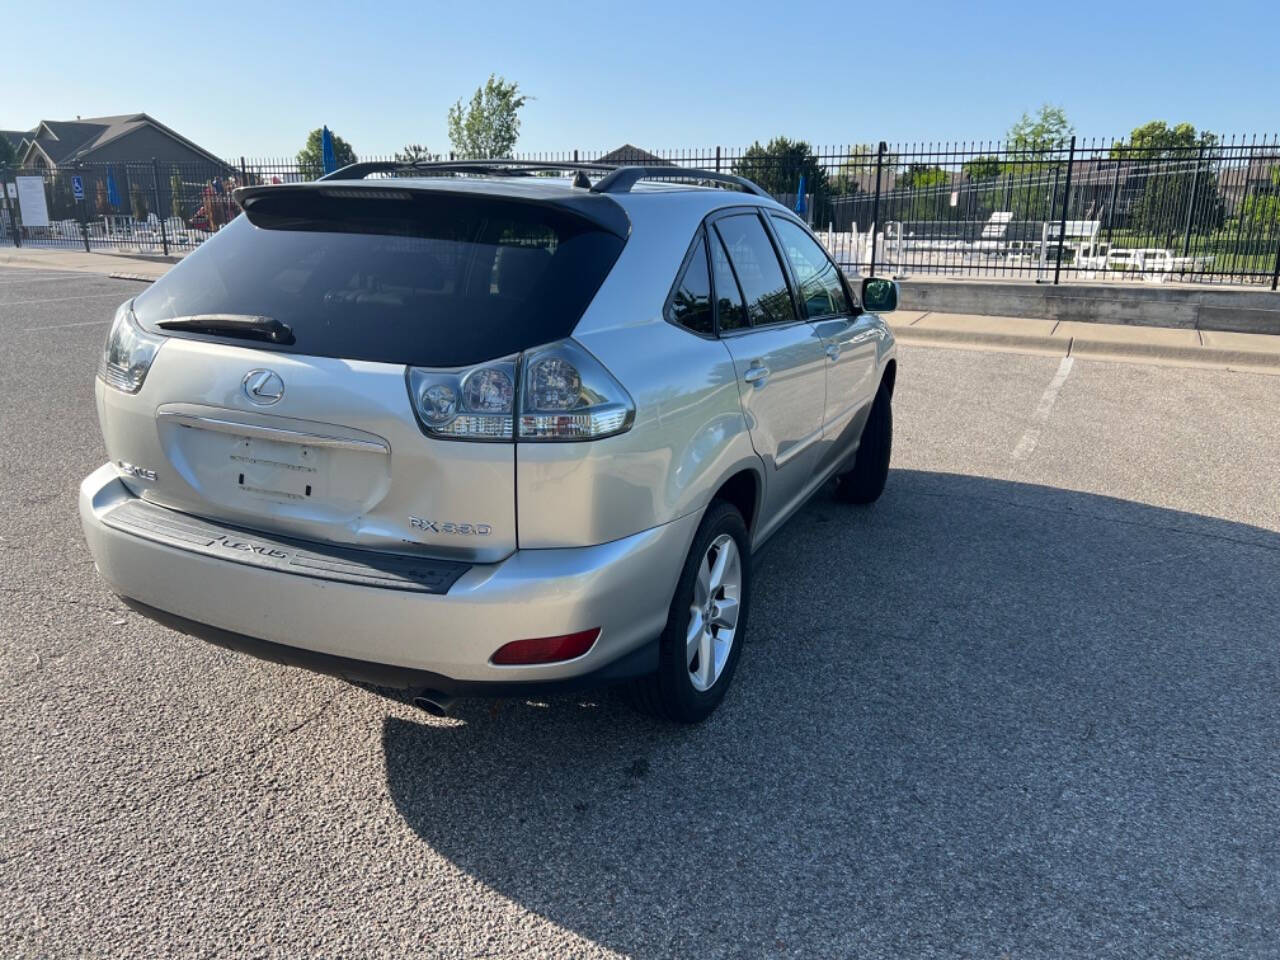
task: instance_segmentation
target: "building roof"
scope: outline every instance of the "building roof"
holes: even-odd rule
[[[25,161],[33,150],[38,150],[54,165],[79,160],[90,159],[93,152],[103,146],[145,126],[154,128],[214,162],[223,163],[219,158],[144,113],[60,121],[42,120],[34,131],[23,136],[28,145],[22,159]]]
[[[598,158],[595,162],[620,165],[629,164],[656,165],[669,165],[669,161],[634,145],[627,143]]]
[[[25,141],[33,136],[34,131],[20,131],[0,130],[0,136],[8,140],[16,150],[20,149],[22,145]]]

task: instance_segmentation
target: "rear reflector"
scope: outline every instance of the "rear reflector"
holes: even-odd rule
[[[491,658],[492,663],[498,665],[522,665],[548,663],[569,660],[585,654],[592,646],[600,634],[600,627],[566,635],[518,640],[507,643],[496,651]]]

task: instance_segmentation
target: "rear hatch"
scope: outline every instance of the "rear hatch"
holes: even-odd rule
[[[409,387],[434,371],[487,371],[482,387],[492,394],[493,369],[511,371],[520,351],[568,336],[623,247],[618,226],[552,202],[466,191],[402,188],[385,182],[264,189],[246,201],[244,213],[132,302],[132,318],[144,332],[165,338],[135,395],[101,382],[98,402],[109,454],[141,496],[163,506],[249,528],[317,541],[480,561],[497,560],[516,549],[515,454],[510,427],[456,440],[427,429]]]

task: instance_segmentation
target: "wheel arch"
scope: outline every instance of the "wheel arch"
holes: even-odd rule
[[[760,473],[751,467],[743,467],[725,478],[720,484],[709,502],[723,500],[735,506],[741,515],[749,533],[754,531],[763,497],[763,482]]]

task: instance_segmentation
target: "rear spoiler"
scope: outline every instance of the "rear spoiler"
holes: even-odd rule
[[[235,189],[232,195],[241,208],[247,211],[258,201],[268,198],[313,196],[350,200],[414,202],[442,194],[453,196],[478,197],[521,204],[558,207],[624,239],[628,237],[631,224],[623,208],[605,195],[588,191],[577,191],[552,194],[517,189],[523,184],[511,181],[512,190],[480,193],[475,188],[475,181],[438,177],[426,181],[398,180],[357,181],[353,180],[321,180],[302,183],[245,186]]]

